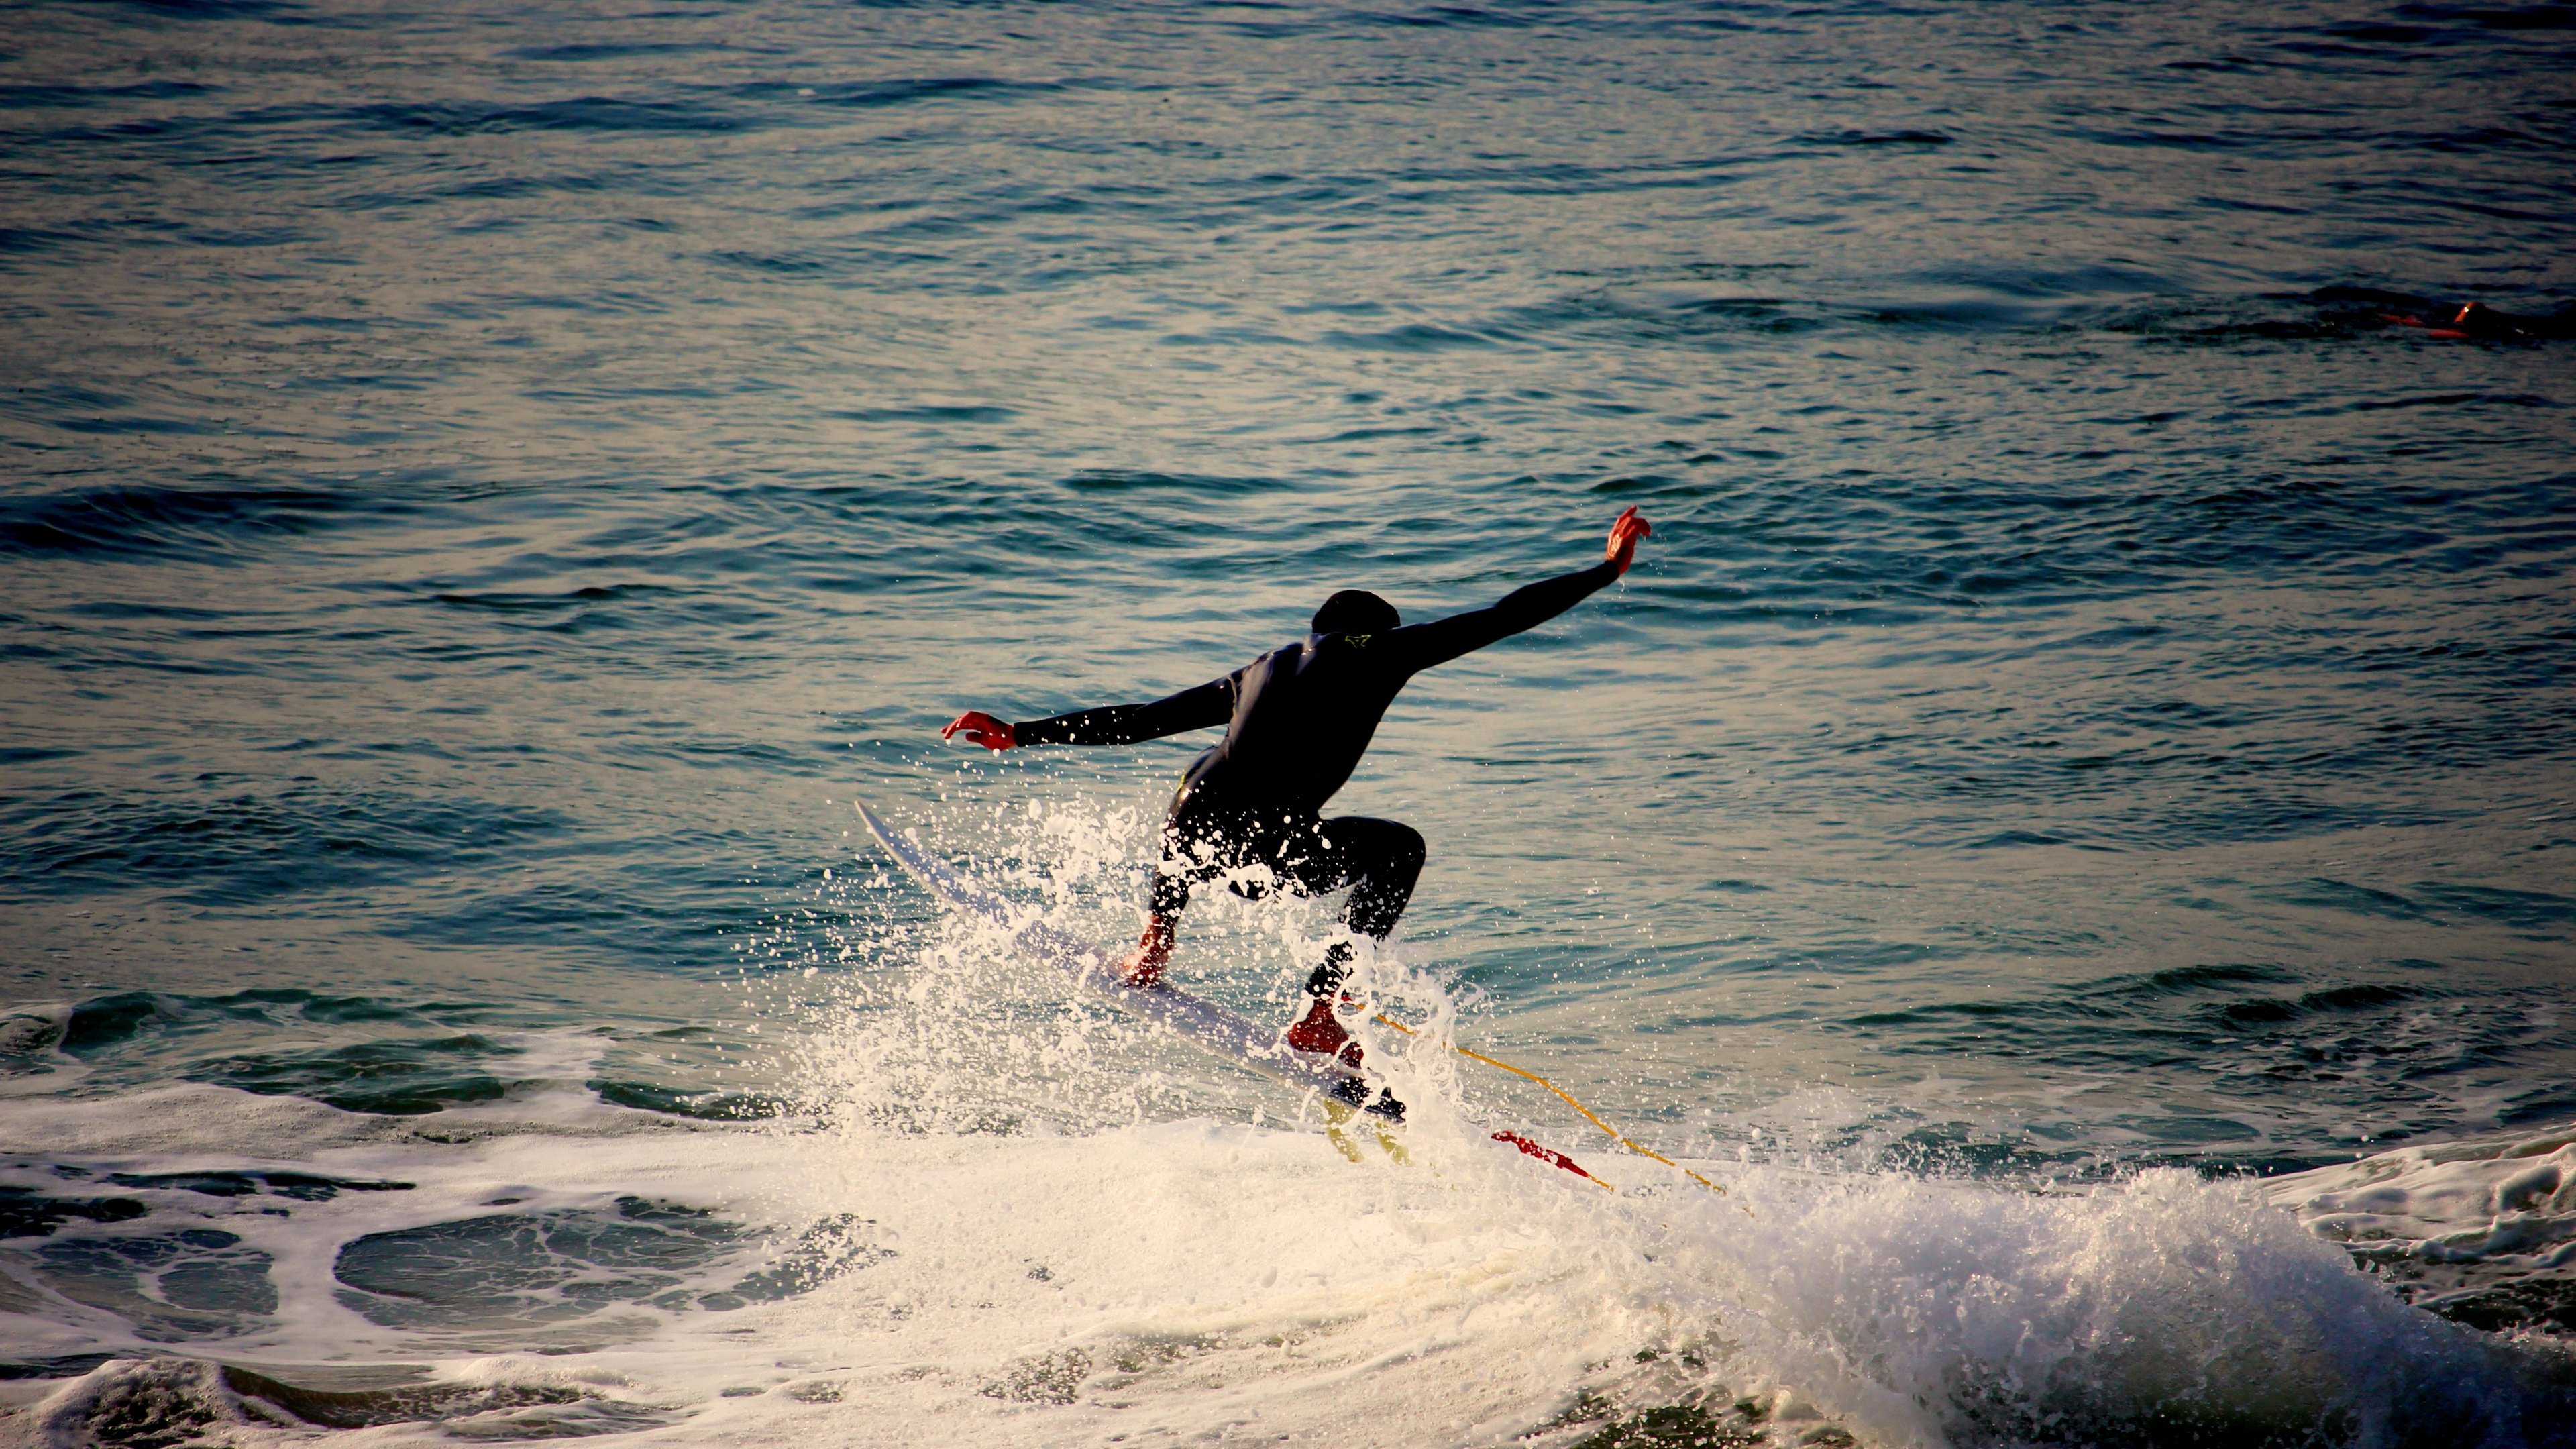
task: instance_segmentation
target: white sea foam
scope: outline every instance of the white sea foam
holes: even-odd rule
[[[248,1445],[300,1436],[189,1360],[248,1364],[292,1384],[308,1365],[423,1365],[442,1405],[493,1432],[594,1433],[661,1444],[1044,1445],[1269,1439],[1356,1446],[1567,1444],[1651,1409],[1707,1414],[1774,1444],[1972,1445],[2017,1443],[2442,1445],[2564,1443],[2576,1393],[2554,1347],[2481,1334],[2411,1306],[2281,1204],[2324,1224],[2407,1215],[2424,1243],[2473,1216],[2558,1211],[2564,1153],[2342,1168],[2287,1190],[2162,1170],[2076,1192],[1754,1163],[1691,1161],[1724,1195],[1560,1122],[1531,1128],[1618,1186],[1614,1193],[1489,1140],[1494,1122],[1445,1049],[1454,993],[1398,950],[1368,960],[1362,986],[1428,1029],[1413,1040],[1370,1027],[1369,1050],[1413,1107],[1402,1165],[1370,1145],[1353,1164],[1326,1141],[1315,1106],[1210,1060],[1179,1060],[1131,1023],[1066,1002],[1060,984],[973,934],[895,923],[826,948],[872,966],[823,1014],[769,1016],[799,1111],[768,1124],[699,1124],[603,1104],[570,1085],[587,1061],[580,1042],[522,1044],[542,1085],[518,1099],[397,1122],[205,1086],[14,1107],[4,1132],[22,1182],[67,1195],[176,1172],[297,1170],[412,1188],[343,1191],[323,1202],[129,1187],[153,1212],[131,1222],[68,1225],[60,1241],[212,1230],[269,1259],[276,1310],[235,1313],[220,1330],[146,1341],[104,1308],[61,1300],[23,1252],[6,1264],[24,1310],[0,1321],[23,1354],[126,1353],[16,1420],[72,1444],[110,1396],[158,1393]],[[1245,1004],[1294,993],[1315,920],[1297,908],[1219,909],[1194,925]],[[422,1271],[461,1273],[442,1292],[491,1298],[411,1320],[347,1289],[347,1245],[429,1230]],[[1122,907],[1101,880],[1128,852],[1099,848],[1082,869],[1002,863],[1035,907],[1102,939]],[[594,1244],[601,1224],[670,1225],[673,1255],[617,1258]],[[383,1424],[350,1432],[367,1443],[432,1442],[434,1426]],[[820,1279],[773,1302],[750,1289],[765,1267]],[[654,1204],[716,1211],[714,1220],[635,1215]]]
[[[2283,1176],[2264,1185],[2269,1200],[2292,1210],[2319,1237],[2344,1244],[2406,1291],[2412,1301],[2478,1319],[2506,1321],[2540,1312],[2576,1313],[2576,1135],[2561,1131],[2537,1135],[2496,1135],[2432,1146],[2400,1148],[2343,1165]]]
[[[1162,1442],[1251,1434],[1355,1445],[1488,1444],[1543,1424],[1588,1391],[1610,1405],[1795,1398],[1871,1443],[2254,1441],[2277,1433],[2351,1444],[2545,1442],[2553,1360],[2409,1308],[2252,1188],[2164,1171],[2076,1195],[2046,1196],[1970,1184],[1698,1164],[1732,1189],[1724,1198],[1629,1167],[1619,1197],[1463,1134],[1416,1133],[1416,1166],[1345,1163],[1315,1132],[1196,1119],[1065,1135],[813,1130],[550,1136],[328,1149],[305,1166],[345,1176],[409,1174],[415,1193],[349,1194],[272,1218],[234,1199],[202,1218],[277,1256],[281,1309],[252,1333],[159,1349],[262,1364],[429,1362],[445,1383],[567,1385],[652,1418],[609,1425],[654,1442],[840,1444]],[[868,1254],[802,1297],[723,1313],[618,1305],[624,1339],[572,1357],[459,1352],[452,1336],[384,1329],[335,1302],[327,1270],[337,1245],[355,1236],[493,1212],[591,1207],[627,1194],[720,1208],[787,1228],[849,1213]],[[365,1435],[395,1442],[427,1431],[384,1426]],[[286,1436],[244,1422],[243,1443]]]
[[[255,1095],[226,1087],[185,1083],[121,1094],[109,1110],[96,1098],[67,1097],[16,1101],[0,1119],[0,1152],[31,1155],[116,1156],[170,1152],[215,1157],[266,1150],[291,1155],[381,1134],[385,1119],[348,1112],[299,1097]]]
[[[60,1092],[88,1074],[88,1064],[60,1049],[74,1009],[73,1002],[20,1003],[0,1016],[0,1099]]]

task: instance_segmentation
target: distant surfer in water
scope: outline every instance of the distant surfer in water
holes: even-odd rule
[[[2331,286],[2310,294],[2320,304],[2364,309],[2349,318],[2365,325],[2396,325],[2420,328],[2435,338],[2510,341],[2560,340],[2576,337],[2576,306],[2567,306],[2550,315],[2526,315],[2497,311],[2479,302],[2452,303],[2367,287]]]
[[[1300,896],[1351,887],[1341,918],[1349,933],[1383,941],[1404,911],[1425,859],[1424,838],[1408,825],[1364,817],[1322,818],[1321,809],[1352,775],[1386,709],[1414,674],[1555,618],[1625,573],[1650,526],[1631,506],[1615,520],[1600,564],[1519,589],[1489,608],[1407,627],[1389,603],[1366,591],[1342,590],[1324,601],[1305,640],[1265,654],[1240,670],[1152,703],[1110,706],[1014,725],[982,711],[967,711],[942,730],[996,751],[1038,744],[1120,745],[1223,724],[1226,736],[1191,765],[1168,810],[1144,936],[1117,968],[1129,986],[1149,986],[1162,979],[1193,885],[1230,873],[1236,893],[1255,899],[1266,889],[1258,874]],[[1306,986],[1314,1004],[1287,1035],[1292,1046],[1359,1064],[1360,1052],[1332,1010],[1355,951],[1346,937],[1333,942]]]

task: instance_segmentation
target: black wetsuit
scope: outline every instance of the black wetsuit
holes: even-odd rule
[[[1227,736],[1193,762],[1170,805],[1151,905],[1156,916],[1177,916],[1195,884],[1232,872],[1237,893],[1256,897],[1273,882],[1305,895],[1353,886],[1342,919],[1355,931],[1380,939],[1394,929],[1425,860],[1422,836],[1405,824],[1362,817],[1322,818],[1321,809],[1354,772],[1385,710],[1414,674],[1555,618],[1619,576],[1618,564],[1607,560],[1591,568],[1524,587],[1489,608],[1383,632],[1319,633],[1260,657],[1239,671],[1151,703],[1098,708],[1012,726],[1017,744],[1124,744],[1222,724]],[[1337,983],[1342,950],[1310,986],[1321,994]]]

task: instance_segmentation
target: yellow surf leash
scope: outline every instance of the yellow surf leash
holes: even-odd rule
[[[1452,1049],[1460,1054],[1538,1084],[1564,1100],[1597,1128],[1629,1150],[1676,1169],[1720,1195],[1728,1194],[1724,1187],[1627,1138],[1605,1123],[1571,1095],[1538,1075],[1470,1050],[1453,1042]],[[1415,1030],[1383,1014],[1372,1013],[1373,1019],[1410,1037],[1418,1035]]]

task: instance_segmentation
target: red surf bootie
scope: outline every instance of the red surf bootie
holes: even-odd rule
[[[1120,960],[1115,968],[1123,984],[1133,988],[1144,988],[1160,984],[1174,945],[1176,932],[1174,924],[1159,918],[1150,921],[1136,949]]]
[[[1364,1051],[1335,1017],[1332,1001],[1318,997],[1305,1018],[1289,1028],[1286,1039],[1293,1048],[1304,1052],[1337,1054],[1342,1061],[1355,1067],[1361,1064]]]

